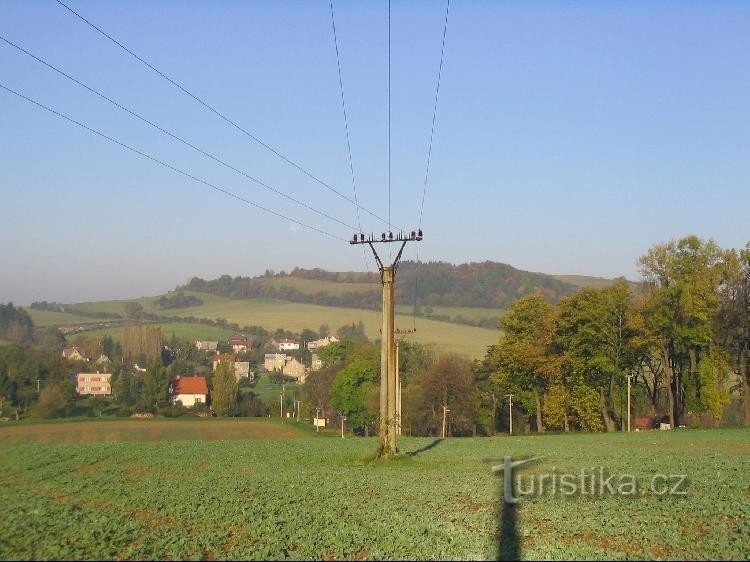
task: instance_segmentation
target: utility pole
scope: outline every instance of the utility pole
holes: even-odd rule
[[[509,399],[509,434],[512,435],[512,428],[513,430],[512,421],[512,404],[513,406],[512,399],[513,395],[512,393],[507,395]]]
[[[362,234],[355,234],[349,244],[369,244],[379,268],[383,290],[382,294],[383,312],[381,351],[380,417],[379,424],[379,445],[378,456],[388,458],[394,456],[397,452],[396,441],[397,414],[396,399],[397,394],[396,373],[396,367],[394,295],[394,285],[396,272],[405,246],[408,241],[422,241],[422,229],[409,233],[400,232],[394,237],[392,232],[382,233],[379,240],[371,235],[367,238]],[[391,266],[385,266],[375,249],[374,244],[379,243],[395,243],[402,244]]]
[[[630,414],[631,406],[631,374],[628,372],[627,379],[627,433],[631,432],[631,412]]]
[[[280,416],[283,422],[284,411],[283,413],[283,406],[284,396],[285,384],[282,384],[282,391],[280,395]]]
[[[401,384],[399,368],[399,343],[398,340],[394,343],[396,348],[395,355],[396,385],[396,433],[399,437],[402,433],[402,427],[401,394]]]
[[[451,411],[444,404],[443,409],[443,413],[442,432],[442,438],[446,437],[446,413]]]
[[[341,414],[340,412],[341,424],[341,434],[342,440],[344,437],[344,422],[346,419],[345,415],[344,417],[342,412]]]

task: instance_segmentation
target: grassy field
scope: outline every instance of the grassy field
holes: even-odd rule
[[[102,322],[106,322],[106,319],[100,319],[82,316],[74,314],[52,311],[31,309],[32,308],[24,308],[29,314],[34,324],[41,327],[65,325],[81,325]]]
[[[458,316],[474,320],[489,317],[495,317],[499,318],[505,311],[504,309],[496,308],[460,307],[432,306],[432,314],[437,315],[445,315],[454,318]],[[397,313],[407,315],[411,315],[414,307],[410,305],[397,305],[396,308]],[[422,310],[427,307],[421,306]]]
[[[348,283],[309,279],[297,277],[277,277],[273,278],[265,278],[257,280],[262,284],[276,288],[285,286],[296,289],[306,294],[313,294],[321,292],[326,292],[332,295],[339,295],[351,292],[359,293],[360,292],[379,291],[381,287],[379,283]]]
[[[222,318],[240,325],[259,325],[270,331],[280,328],[298,332],[305,328],[317,330],[320,325],[327,324],[334,332],[340,325],[363,321],[369,339],[378,339],[382,315],[377,311],[331,307],[264,299],[234,299],[201,293],[192,293],[203,300],[204,304],[199,306],[161,311],[152,305],[157,297],[134,299],[144,306],[144,310],[176,317]],[[499,331],[417,318],[416,322],[417,332],[406,337],[422,343],[437,343],[441,349],[452,351],[475,358],[484,356],[489,345],[496,343],[499,336]],[[187,337],[198,339],[210,339],[209,328],[199,325],[176,325],[165,325],[162,331],[167,337],[173,329],[178,335],[185,333]],[[122,314],[126,301],[103,301],[94,303],[82,303],[75,305],[89,312],[114,312]],[[404,329],[413,329],[413,318],[408,314],[397,314],[397,327]],[[97,335],[108,333],[116,338],[121,336],[122,328],[113,328],[86,333]],[[177,326],[187,326],[183,330]]]
[[[750,468],[750,433],[746,430],[687,431],[529,436],[464,439],[401,438],[399,444],[404,457],[386,464],[369,461],[376,439],[352,438],[244,439],[216,441],[201,440],[77,443],[0,444],[0,559],[494,559],[505,557],[534,559],[747,559],[750,552],[750,506],[747,475]],[[611,475],[631,475],[638,483],[636,494],[628,497],[582,493],[568,497],[550,492],[523,496],[515,506],[502,503],[502,477],[493,474],[490,466],[506,455],[516,458],[543,455],[542,461],[519,472],[526,479],[548,473],[575,475],[601,466]],[[679,495],[660,494],[654,476],[687,474]],[[266,423],[271,437],[278,424],[251,420],[230,420],[240,425]],[[225,423],[221,420],[201,420],[189,423],[197,427]],[[91,422],[105,435],[110,422]],[[0,436],[11,429],[0,425]]]
[[[162,336],[168,340],[173,333],[180,338],[185,338],[191,340],[209,340],[224,341],[228,339],[234,332],[216,327],[198,324],[188,323],[158,323],[162,331]],[[87,331],[79,335],[86,337],[102,337],[107,334],[117,341],[121,341],[124,328],[120,326]],[[74,343],[77,335],[70,335],[69,340]]]

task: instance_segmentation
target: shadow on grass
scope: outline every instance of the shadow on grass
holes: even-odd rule
[[[406,453],[409,457],[419,456],[418,455],[431,449],[435,447],[444,440],[442,438],[438,438],[433,441],[429,444],[421,448],[414,451],[410,451]]]
[[[521,538],[518,531],[517,522],[517,514],[518,504],[514,504],[504,501],[503,496],[503,488],[501,485],[500,490],[500,502],[501,506],[498,512],[499,519],[498,524],[498,540],[497,559],[503,561],[520,560],[522,555]]]

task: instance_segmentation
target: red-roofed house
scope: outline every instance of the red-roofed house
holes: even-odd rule
[[[206,403],[208,393],[208,389],[205,377],[199,376],[178,376],[170,382],[169,393],[171,403],[181,402],[184,407],[191,407],[200,403]]]
[[[239,353],[247,351],[252,348],[252,344],[245,336],[239,335],[235,335],[230,337],[228,341],[228,345],[232,347],[232,348],[235,353]]]

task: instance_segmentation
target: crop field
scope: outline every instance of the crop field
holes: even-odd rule
[[[501,557],[557,559],[747,559],[750,554],[749,496],[750,434],[747,430],[681,430],[668,432],[526,436],[464,439],[403,438],[398,442],[404,457],[386,464],[369,461],[376,439],[352,438],[245,439],[216,441],[197,440],[129,442],[0,444],[0,559],[494,559]],[[523,495],[515,506],[501,502],[503,478],[490,471],[505,455],[515,458],[542,455],[540,462],[516,472],[525,478],[550,473],[573,474],[602,467],[611,475],[631,475],[639,485],[631,496],[587,494],[586,489],[573,497],[550,493]],[[653,484],[655,475],[688,476],[673,496]]]
[[[186,292],[202,298],[204,304],[199,306],[161,311],[152,305],[157,297],[137,299],[147,312],[154,312],[175,317],[223,318],[240,326],[259,325],[270,331],[282,328],[298,332],[306,328],[316,330],[323,324],[328,324],[332,331],[345,324],[362,321],[369,339],[378,339],[381,325],[381,315],[379,311],[333,307],[266,299],[233,299],[200,293]],[[405,337],[423,343],[436,343],[443,349],[476,358],[483,357],[488,346],[497,342],[499,331],[425,319],[416,318],[417,332]],[[173,330],[177,335],[188,334],[196,339],[210,339],[209,328],[198,324],[176,324],[163,327],[162,332],[168,337]],[[103,301],[95,303],[83,303],[75,305],[89,312],[112,312],[123,314],[125,301]],[[396,315],[397,328],[413,329],[414,319],[407,313]],[[110,328],[88,332],[89,335],[102,335],[107,332],[115,338],[121,337],[122,328]],[[442,312],[448,314],[445,307]],[[178,326],[190,326],[185,329]]]
[[[161,332],[163,337],[168,340],[174,332],[176,337],[192,340],[207,340],[226,341],[233,333],[231,330],[194,323],[169,322],[171,323],[162,322],[153,324],[161,327]],[[96,338],[108,335],[116,341],[122,341],[124,328],[119,326],[90,330],[79,334],[86,337],[92,337]],[[75,343],[77,335],[68,335],[69,341]]]

